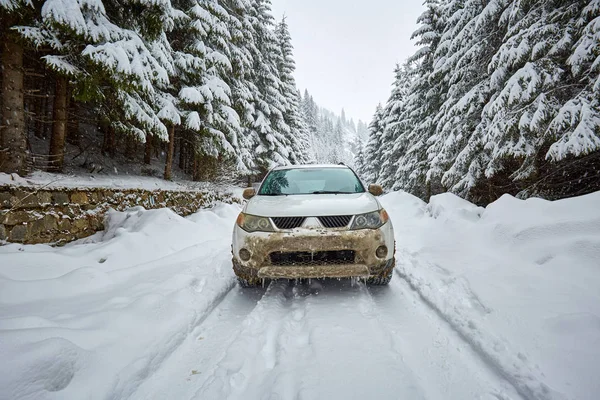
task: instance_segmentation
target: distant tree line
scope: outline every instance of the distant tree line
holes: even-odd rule
[[[339,116],[318,105],[309,92],[305,90],[301,104],[302,116],[307,127],[310,145],[310,158],[319,163],[331,163],[335,164],[342,163],[352,166],[356,155],[368,136],[367,125],[359,119],[356,124],[352,118],[347,118],[343,108]]]
[[[378,107],[369,128],[370,137],[357,158],[358,169],[367,180],[378,182],[389,188],[406,190],[424,199],[441,192],[451,191],[479,204],[487,204],[505,193],[526,197],[537,196],[554,199],[600,190],[600,0],[554,0],[534,1],[512,0],[425,0],[426,11],[417,19],[421,26],[413,35],[420,47],[403,65],[397,66],[392,92],[386,104]]]
[[[64,165],[65,143],[78,144],[87,133],[79,127],[83,123],[98,126],[103,136],[101,151],[110,156],[124,151],[149,163],[159,149],[166,154],[164,177],[169,180],[174,161],[194,179],[201,179],[218,165],[225,165],[243,175],[257,174],[275,164],[301,163],[310,160],[309,133],[301,111],[301,98],[293,77],[295,67],[290,36],[285,19],[275,25],[268,0],[183,0],[161,1],[139,0],[49,0],[43,1],[8,0],[0,2],[1,81],[0,171],[24,174],[33,167],[61,171]],[[32,161],[30,138],[48,138],[47,154],[41,166]]]

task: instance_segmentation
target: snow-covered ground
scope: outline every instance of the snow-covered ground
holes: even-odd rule
[[[77,174],[63,174],[51,173],[40,171],[36,171],[25,177],[21,177],[16,174],[12,174],[0,173],[0,185],[14,185],[41,188],[104,188],[117,189],[176,190],[180,191],[204,189],[207,188],[218,188],[217,185],[206,182],[195,182],[187,180],[177,180],[167,181],[161,178],[146,176],[122,174],[102,174],[78,172]],[[226,189],[231,191],[237,188],[229,187],[218,187],[220,189]]]
[[[450,194],[433,197],[429,205],[401,191],[384,196],[382,202],[391,215],[396,230],[398,267],[389,287],[368,287],[348,281],[274,282],[262,289],[242,290],[236,285],[230,264],[230,232],[239,208],[235,205],[223,205],[183,218],[167,210],[134,210],[110,213],[106,231],[60,248],[11,244],[0,247],[0,399],[365,399],[597,399],[600,392],[600,276],[600,193],[554,202],[533,199],[522,201],[506,196],[482,210]]]

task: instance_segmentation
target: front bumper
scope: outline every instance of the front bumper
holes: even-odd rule
[[[248,233],[236,225],[234,229],[233,242],[233,263],[235,275],[250,281],[266,278],[273,279],[284,278],[288,279],[305,278],[317,278],[372,277],[386,274],[394,267],[393,258],[395,250],[392,224],[388,222],[378,229],[350,230],[314,229],[307,229],[299,228],[292,231],[267,233],[263,232]],[[352,250],[355,255],[353,263],[308,265],[273,265],[269,254],[279,252],[308,252],[337,251]],[[384,245],[388,248],[387,256],[381,258],[377,257],[375,252],[378,247]],[[239,256],[239,251],[242,247],[250,252],[250,259],[244,262]]]

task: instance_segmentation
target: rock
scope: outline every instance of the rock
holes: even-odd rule
[[[66,231],[66,232],[70,231],[71,227],[71,220],[68,218],[60,218],[57,222],[58,229],[61,231]]]
[[[9,235],[9,241],[14,242],[21,242],[21,243],[25,241],[27,233],[27,226],[25,225],[17,225],[12,228]]]
[[[89,227],[94,231],[98,231],[103,229],[104,228],[103,223],[103,217],[101,216],[95,215],[89,218]]]
[[[93,191],[88,193],[88,199],[90,203],[94,204],[98,203],[99,199],[97,192]]]
[[[56,230],[58,227],[58,217],[55,215],[50,214],[46,214],[43,219],[44,227],[46,231]]]
[[[84,230],[88,228],[89,224],[87,219],[85,218],[79,218],[72,222],[72,227],[76,229],[77,230]]]
[[[11,193],[6,191],[7,192],[0,192],[0,207],[10,208],[13,204],[11,200],[16,199]]]
[[[14,197],[17,198],[12,200],[13,202],[13,207],[20,208],[24,208],[39,207],[39,202],[37,196],[34,192],[30,192],[22,190],[17,190]]]
[[[27,224],[26,226],[27,228],[27,236],[29,240],[27,241],[29,241],[33,240],[37,242],[37,240],[45,230],[44,221],[44,219],[39,219]]]
[[[52,197],[51,193],[43,191],[44,192],[38,192],[36,196],[37,196],[37,200],[39,205],[47,205],[52,203]]]
[[[6,225],[19,225],[23,223],[29,222],[30,220],[35,219],[29,211],[12,211],[5,213],[3,218],[2,223]]]
[[[0,241],[3,241],[7,239],[7,234],[6,227],[2,224],[0,224]]]
[[[64,205],[69,204],[69,197],[67,193],[61,192],[53,192],[52,195],[52,199],[55,205]]]
[[[87,204],[89,203],[87,194],[84,192],[76,192],[72,194],[71,195],[71,202],[82,205]]]

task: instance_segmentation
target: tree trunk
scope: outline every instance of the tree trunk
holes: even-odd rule
[[[179,142],[179,168],[184,171],[185,171],[185,144],[184,140],[183,133],[180,135]]]
[[[8,33],[3,36],[2,63],[2,119],[0,123],[0,172],[26,174],[26,157],[27,141],[25,129],[23,80],[23,46],[17,40],[14,33]]]
[[[47,99],[46,94],[47,93],[46,86],[46,81],[45,79],[41,82],[39,82],[39,86],[41,89],[40,95],[44,94],[37,99],[36,103],[35,114],[34,133],[37,138],[43,138],[44,134],[44,121],[46,106]]]
[[[62,76],[58,76],[56,80],[56,85],[54,102],[52,135],[50,140],[49,161],[49,171],[62,172],[64,164],[65,143],[67,122],[67,87],[68,83],[66,78]]]
[[[164,177],[165,180],[170,180],[171,178],[172,165],[173,161],[174,145],[174,140],[175,126],[171,125],[169,132],[169,140],[165,166]]]
[[[115,158],[115,154],[117,150],[117,135],[115,134],[115,130],[114,126],[110,125],[108,127],[107,150],[110,157]]]
[[[68,101],[68,112],[67,135],[67,142],[79,147],[81,146],[81,139],[79,131],[79,106],[77,101],[72,98],[72,91],[70,90],[67,97]]]
[[[135,158],[137,147],[137,143],[136,138],[132,135],[127,135],[126,138],[126,157],[131,160],[134,160]]]
[[[144,163],[146,164],[150,164],[151,160],[152,152],[152,141],[151,143],[152,136],[148,134],[146,134],[145,152],[144,155]]]
[[[198,155],[194,152],[193,159],[193,166],[192,177],[193,181],[199,181],[199,159]]]

